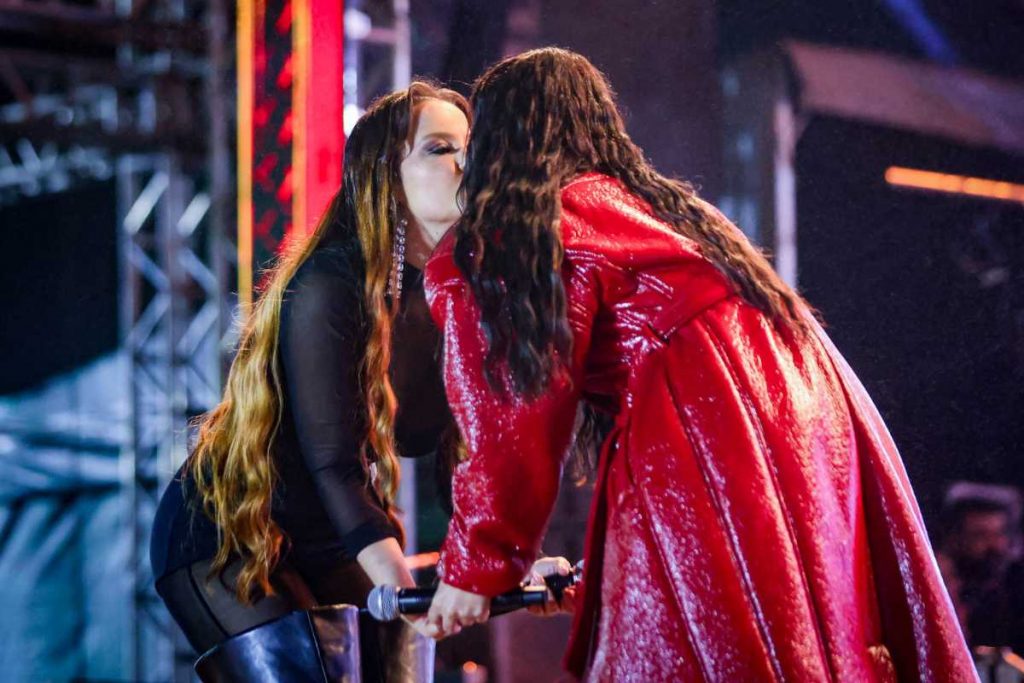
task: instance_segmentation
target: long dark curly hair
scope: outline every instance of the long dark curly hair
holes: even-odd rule
[[[560,269],[564,252],[560,232],[560,187],[582,172],[597,171],[620,180],[628,190],[647,202],[656,216],[699,245],[703,254],[730,279],[744,299],[766,313],[778,326],[804,333],[808,329],[800,310],[807,305],[774,271],[764,256],[719,212],[699,198],[691,185],[658,174],[626,132],[610,86],[601,72],[583,56],[563,49],[543,47],[504,60],[489,69],[475,82],[472,96],[474,122],[467,151],[467,167],[462,186],[465,214],[456,227],[455,261],[468,281],[481,311],[481,321],[489,345],[486,360],[487,378],[493,388],[505,390],[501,369],[506,363],[516,393],[533,397],[545,390],[553,377],[564,370],[559,359],[568,358],[572,342]]]

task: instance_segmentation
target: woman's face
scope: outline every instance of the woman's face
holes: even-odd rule
[[[406,205],[410,218],[435,236],[443,232],[458,219],[461,213],[456,199],[461,179],[469,128],[467,118],[457,106],[441,100],[429,99],[420,104],[412,143],[400,167],[401,182]]]

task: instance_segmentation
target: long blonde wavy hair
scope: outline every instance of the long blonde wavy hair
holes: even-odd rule
[[[400,302],[386,295],[393,265],[393,241],[402,199],[399,167],[414,134],[419,105],[430,98],[453,103],[469,117],[469,105],[459,93],[417,81],[408,88],[379,98],[357,122],[346,142],[342,185],[310,237],[291,248],[266,276],[264,290],[253,307],[242,332],[220,404],[198,420],[199,436],[188,464],[204,512],[217,524],[220,534],[218,551],[211,566],[213,574],[221,572],[232,558],[239,557],[243,563],[235,585],[239,600],[248,603],[257,587],[268,595],[274,592],[269,577],[281,556],[286,535],[271,517],[271,501],[275,483],[274,442],[282,416],[283,392],[278,354],[281,305],[293,275],[327,235],[357,241],[362,264],[355,272],[365,272],[362,305],[367,326],[360,378],[365,404],[365,433],[360,454],[368,473],[372,464],[377,472],[371,483],[400,534],[401,526],[393,512],[400,474],[394,432],[397,403],[389,377],[392,324]]]

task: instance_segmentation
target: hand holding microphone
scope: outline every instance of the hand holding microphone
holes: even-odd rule
[[[540,605],[527,605],[527,610],[533,614],[540,616],[551,616],[561,613],[573,613],[575,609],[576,594],[577,590],[576,585],[582,578],[582,561],[574,568],[565,557],[547,557],[535,562],[529,575],[527,585],[532,586],[544,586],[550,589],[552,599],[546,600]]]
[[[382,585],[371,590],[368,599],[367,611],[378,621],[392,621],[402,616],[426,614],[429,610],[437,591],[437,587],[398,588],[394,586]],[[543,606],[547,599],[547,587],[543,585],[528,585],[491,598],[489,612],[490,616],[495,616],[522,608]]]
[[[426,588],[400,588],[384,585],[375,587],[368,597],[367,612],[377,620],[391,621],[400,617],[404,618],[421,633],[437,638],[457,634],[462,627],[485,622],[487,618],[525,607],[535,614],[546,615],[572,610],[575,594],[575,586],[582,578],[581,566],[574,570],[565,558],[544,558],[533,565],[527,582],[518,589],[490,598],[465,591],[443,583],[436,587]],[[429,612],[432,616],[423,623],[423,618],[413,618]]]

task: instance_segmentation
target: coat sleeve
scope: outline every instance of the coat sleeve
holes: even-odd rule
[[[960,628],[954,608],[942,580],[913,491],[896,447],[880,415],[863,386],[820,326],[817,333],[844,385],[856,435],[870,552],[884,639],[900,681],[977,681],[977,674]]]
[[[368,545],[398,534],[369,484],[367,472],[360,455],[361,400],[357,375],[362,341],[361,326],[354,303],[359,295],[358,287],[349,275],[325,266],[327,256],[315,253],[306,267],[291,283],[282,308],[279,352],[285,378],[285,394],[291,410],[302,458],[314,483],[321,502],[348,555],[354,558]]]
[[[427,268],[427,289],[432,313],[444,335],[443,373],[448,401],[466,444],[467,455],[452,474],[453,514],[441,553],[439,575],[447,584],[478,594],[493,596],[514,588],[525,576],[537,556],[558,491],[565,456],[571,442],[582,381],[582,365],[589,346],[591,323],[598,305],[595,271],[565,260],[562,275],[566,290],[569,320],[574,336],[569,376],[555,380],[545,393],[531,401],[510,393],[500,394],[490,389],[483,370],[487,345],[481,328],[479,310],[468,285],[458,272],[449,250],[434,257]]]

